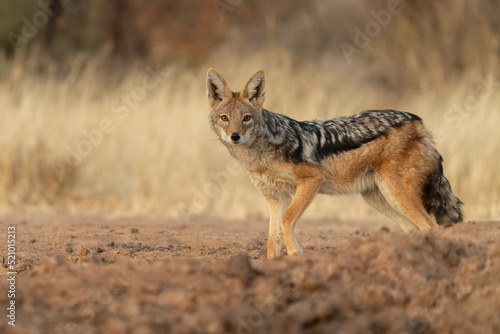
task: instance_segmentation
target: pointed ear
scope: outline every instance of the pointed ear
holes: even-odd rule
[[[259,108],[263,105],[265,98],[265,79],[263,70],[259,70],[251,77],[240,94],[240,97],[247,99],[254,105]]]
[[[207,73],[207,79],[206,83],[207,87],[207,95],[210,105],[215,105],[213,104],[219,103],[228,98],[232,96],[232,93],[226,82],[221,75],[217,73],[214,69],[210,68]]]

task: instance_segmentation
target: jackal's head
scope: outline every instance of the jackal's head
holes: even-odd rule
[[[265,85],[264,72],[261,70],[255,73],[246,84],[241,92],[232,92],[224,79],[213,69],[209,69],[207,73],[207,91],[208,101],[211,107],[211,113],[210,118],[212,127],[222,141],[234,145],[238,145],[249,144],[253,141],[255,132],[258,126],[262,108],[265,98]]]

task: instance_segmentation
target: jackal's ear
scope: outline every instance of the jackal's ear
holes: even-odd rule
[[[222,101],[232,96],[232,92],[226,82],[221,75],[217,73],[214,69],[210,68],[207,73],[207,95],[210,105],[213,105]]]
[[[263,105],[265,98],[265,79],[263,70],[259,70],[251,77],[240,94],[240,97],[248,99],[254,105],[259,108]]]

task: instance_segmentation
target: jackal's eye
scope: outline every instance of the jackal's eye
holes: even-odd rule
[[[227,116],[226,115],[222,115],[221,118],[222,121],[227,122],[229,120]]]
[[[243,121],[247,122],[250,121],[251,117],[250,115],[246,115],[245,117],[244,115]]]

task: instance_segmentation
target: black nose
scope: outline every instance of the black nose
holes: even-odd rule
[[[235,142],[239,141],[240,137],[240,134],[238,133],[232,133],[230,136],[231,140]]]

